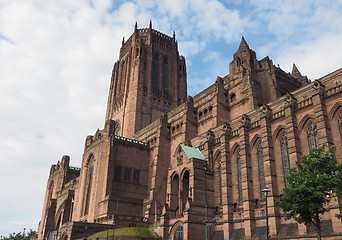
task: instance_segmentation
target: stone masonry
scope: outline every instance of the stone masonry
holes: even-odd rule
[[[342,69],[310,82],[294,65],[291,73],[286,73],[267,57],[258,60],[243,37],[229,67],[229,75],[216,79],[211,86],[193,97],[187,96],[185,57],[179,55],[175,33],[170,37],[153,29],[151,22],[149,28],[138,29],[136,24],[132,35],[126,42],[123,38],[119,59],[114,65],[110,86],[105,125],[103,129],[86,138],[81,168],[71,167],[69,156],[63,156],[61,161],[51,167],[37,239],[80,239],[102,230],[123,227],[151,227],[164,239],[203,239],[206,233],[209,239],[266,239],[265,210],[266,195],[260,189],[267,188],[271,190],[267,197],[271,239],[308,239],[315,238],[312,227],[285,220],[282,211],[273,204],[282,194],[289,168],[293,167],[302,154],[307,154],[309,149],[323,143],[337,146],[336,159],[342,162]],[[341,199],[333,197],[330,202],[330,211],[323,216],[323,234],[330,239],[342,239],[342,223],[335,216],[342,204]],[[205,219],[216,222],[215,226],[205,227]]]

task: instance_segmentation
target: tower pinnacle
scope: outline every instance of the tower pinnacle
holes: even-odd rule
[[[302,76],[300,72],[294,63],[293,62],[293,66],[291,75],[297,78],[303,77]]]
[[[250,49],[249,48],[249,47],[243,35],[240,43],[239,49],[244,48]]]

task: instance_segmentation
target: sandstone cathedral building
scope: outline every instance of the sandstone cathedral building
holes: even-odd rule
[[[293,65],[292,73],[286,73],[267,57],[258,60],[243,37],[229,67],[229,75],[215,79],[212,85],[193,97],[187,96],[187,78],[185,58],[179,54],[175,34],[171,37],[154,30],[151,23],[149,27],[140,29],[135,25],[134,32],[127,41],[123,40],[118,61],[113,66],[104,128],[86,137],[81,168],[71,166],[69,156],[65,156],[50,168],[41,220],[38,229],[38,239],[81,239],[103,230],[126,227],[150,227],[159,235],[159,239],[182,240],[204,239],[206,234],[209,239],[266,239],[266,197],[271,238],[303,239],[314,236],[312,227],[292,221],[285,221],[283,212],[275,205],[287,184],[287,174],[303,154],[307,154],[310,149],[324,143],[337,146],[336,159],[342,162],[342,68],[314,81],[310,81]],[[323,234],[333,239],[342,239],[342,222],[334,216],[341,211],[342,199],[335,197],[330,200],[329,210],[322,218]],[[270,190],[267,196],[262,190],[266,188]]]

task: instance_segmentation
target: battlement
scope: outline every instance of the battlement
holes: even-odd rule
[[[153,39],[162,41],[164,43],[173,44],[176,42],[175,39],[175,35],[172,37],[158,31],[149,27],[151,28],[146,28],[136,29],[136,30],[127,40],[126,42],[123,38],[122,48],[124,53],[125,52],[126,46],[130,46],[132,42],[133,37],[136,33],[136,37],[145,37],[144,41],[145,43],[149,43],[150,42],[149,39]],[[156,43],[155,41],[152,43]]]

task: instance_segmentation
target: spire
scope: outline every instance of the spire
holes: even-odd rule
[[[291,75],[296,78],[298,78],[302,77],[301,73],[300,72],[294,63],[293,62],[293,66]]]
[[[134,32],[137,32],[137,20],[135,23],[135,28]]]
[[[244,48],[250,49],[249,48],[249,47],[244,37],[242,35],[242,38],[240,44],[239,49]]]
[[[125,38],[123,36],[122,43],[122,49],[123,47],[125,42]]]
[[[173,41],[175,41],[175,31],[173,31]]]
[[[150,19],[149,28],[152,29],[152,21]]]

